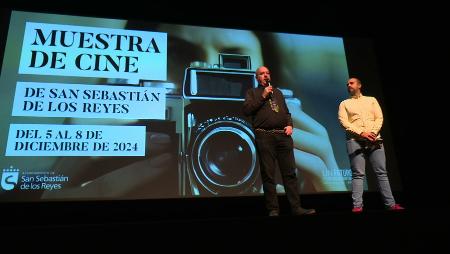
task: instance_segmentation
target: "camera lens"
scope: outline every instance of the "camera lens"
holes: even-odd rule
[[[208,190],[214,194],[238,194],[245,191],[251,187],[255,180],[258,174],[257,170],[256,149],[254,143],[254,137],[252,132],[245,121],[236,117],[220,117],[215,119],[211,119],[201,124],[195,136],[194,141],[191,147],[191,164],[194,174],[199,182]]]
[[[202,167],[210,180],[216,184],[229,185],[233,185],[240,184],[241,181],[245,181],[248,176],[248,169],[252,169],[252,157],[250,144],[236,132],[232,130],[223,130],[221,132],[217,132],[209,136],[199,152],[199,159]],[[245,169],[243,170],[235,170],[237,169]]]

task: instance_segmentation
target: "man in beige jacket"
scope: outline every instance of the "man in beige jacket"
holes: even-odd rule
[[[388,210],[403,210],[404,208],[395,203],[390,186],[386,168],[386,157],[380,133],[383,122],[383,116],[382,111],[376,98],[362,95],[361,90],[362,85],[360,80],[356,78],[350,78],[347,83],[347,87],[350,97],[340,103],[339,108],[338,116],[341,126],[345,129],[347,138],[347,151],[349,156],[352,172],[352,191],[353,207],[352,212],[359,213],[363,211],[363,185],[365,174],[365,168],[366,160],[368,158],[376,175],[380,191],[385,205]]]

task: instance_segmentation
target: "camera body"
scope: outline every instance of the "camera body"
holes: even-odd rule
[[[252,127],[242,112],[242,106],[245,99],[246,91],[257,86],[254,72],[246,69],[216,68],[208,68],[190,67],[185,70],[182,94],[183,99],[182,154],[182,194],[187,195],[213,196],[215,195],[230,196],[255,193],[259,193],[260,189],[259,176],[259,166]]]

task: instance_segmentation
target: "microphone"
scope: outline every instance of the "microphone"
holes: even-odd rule
[[[267,85],[270,87],[272,87],[271,82],[270,80],[266,80]],[[270,97],[274,96],[273,95],[273,89],[270,93]]]

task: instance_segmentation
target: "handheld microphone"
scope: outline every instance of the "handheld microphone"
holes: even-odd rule
[[[271,87],[272,87],[270,80],[267,80],[266,82],[270,88]],[[273,95],[273,89],[270,93],[271,98]]]

